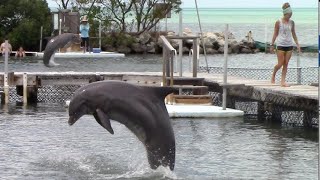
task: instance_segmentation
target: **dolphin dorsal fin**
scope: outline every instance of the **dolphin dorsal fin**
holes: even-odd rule
[[[149,87],[150,91],[153,91],[156,96],[160,99],[162,100],[165,99],[166,96],[172,93],[179,93],[178,89],[176,89],[172,87]]]

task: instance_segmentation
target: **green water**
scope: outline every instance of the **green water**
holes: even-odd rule
[[[282,17],[282,13],[281,9],[275,8],[268,8],[264,9],[260,8],[203,8],[199,10],[201,23],[255,23],[259,24],[268,22],[269,23],[275,21],[281,17]],[[311,24],[316,25],[318,22],[318,12],[317,8],[296,8],[298,9],[293,9],[293,13],[292,18],[296,23]],[[186,23],[198,23],[196,8],[184,8],[183,11],[183,21]],[[179,16],[173,13],[172,18],[167,21],[169,22],[179,22]]]
[[[238,40],[244,39],[250,29],[253,33],[253,39],[260,41],[264,41],[267,39],[270,43],[272,36],[275,22],[283,16],[281,9],[277,8],[202,8],[199,11],[200,20],[203,32],[224,32],[225,24],[229,24],[230,30]],[[318,32],[318,8],[293,8],[293,14],[291,18],[295,23],[296,31],[300,44],[317,44]],[[195,35],[201,31],[199,26],[197,12],[195,8],[185,8],[183,11],[183,28],[190,28]],[[179,32],[179,15],[174,13],[173,12],[171,18],[167,19],[167,30],[165,20],[161,21],[160,29],[165,30]]]

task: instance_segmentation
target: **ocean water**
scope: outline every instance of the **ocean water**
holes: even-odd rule
[[[237,40],[244,39],[248,31],[252,31],[254,40],[265,41],[267,33],[267,40],[271,42],[275,21],[282,17],[282,10],[279,8],[207,8],[200,8],[199,11],[200,20],[203,32],[223,32],[225,28],[225,24],[229,24],[230,30],[235,36]],[[293,8],[293,14],[291,18],[296,23],[296,31],[300,44],[317,44],[318,30],[318,8]],[[183,16],[183,28],[190,28],[195,35],[200,32],[196,8],[186,8],[182,10]],[[179,30],[179,14],[172,13],[172,17],[167,19],[167,30],[178,32]],[[166,30],[166,21],[162,20],[159,28],[162,30]]]

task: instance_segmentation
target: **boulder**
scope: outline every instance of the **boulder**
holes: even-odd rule
[[[156,47],[155,49],[156,44],[153,42],[151,42],[147,44],[146,47],[146,51],[149,53],[153,53],[153,55],[156,51]]]
[[[142,43],[140,44],[145,44],[149,43],[151,39],[151,35],[148,33],[144,33],[138,36],[140,37],[137,38],[137,42]]]
[[[135,53],[143,53],[144,51],[144,49],[140,43],[134,43],[134,45],[133,43],[131,47],[132,49]]]
[[[211,48],[206,48],[206,53],[209,54],[218,54],[218,50]]]
[[[117,52],[127,54],[131,53],[131,48],[130,48],[126,46],[120,46],[117,48]]]
[[[250,48],[246,47],[242,48],[241,48],[240,52],[243,53],[248,54],[252,53],[252,50]]]

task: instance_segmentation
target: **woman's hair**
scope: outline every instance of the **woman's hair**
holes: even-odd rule
[[[288,2],[287,2],[283,4],[282,8],[283,10],[291,6],[290,5]]]

